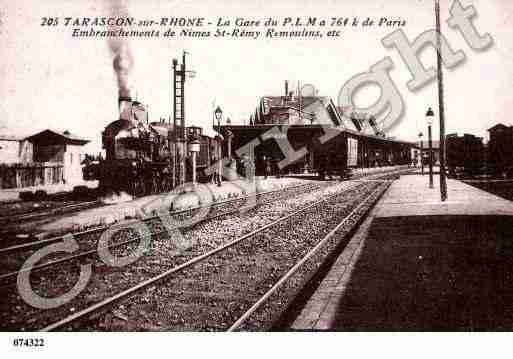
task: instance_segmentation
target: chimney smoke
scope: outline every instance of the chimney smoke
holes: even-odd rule
[[[109,38],[108,43],[110,51],[114,58],[113,61],[113,68],[115,72],[118,86],[118,91],[120,103],[122,98],[128,98],[131,102],[130,86],[131,88],[130,80],[130,76],[133,65],[133,56],[128,42],[123,39],[115,38]],[[109,0],[110,8],[110,14],[114,17],[129,17],[129,13],[125,3],[123,0]],[[109,26],[109,30],[115,31],[119,31],[120,27],[118,26]]]
[[[119,97],[130,97],[130,73],[133,65],[133,61],[131,53],[128,44],[124,43],[116,49],[115,56],[113,62],[113,67],[116,74],[117,80],[118,85]]]

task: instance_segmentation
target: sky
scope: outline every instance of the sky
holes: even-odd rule
[[[427,133],[424,114],[430,105],[437,112],[437,89],[435,81],[414,94],[407,89],[410,73],[396,50],[384,48],[380,40],[398,27],[342,28],[342,36],[338,38],[296,39],[148,38],[129,40],[134,62],[130,77],[132,94],[149,107],[151,121],[169,117],[172,112],[171,61],[187,51],[187,67],[197,74],[186,81],[186,124],[204,127],[206,133],[211,134],[213,104],[219,105],[234,124],[247,123],[259,98],[264,95],[279,95],[283,94],[284,80],[313,84],[322,96],[331,96],[336,102],[339,91],[346,81],[388,56],[395,62],[391,75],[407,107],[400,125],[387,135],[406,140],[416,140],[419,132]],[[25,135],[44,129],[68,130],[92,141],[85,149],[91,153],[99,152],[101,145],[101,133],[105,126],[118,118],[118,88],[112,65],[113,55],[106,40],[101,38],[72,38],[71,27],[41,27],[41,17],[90,17],[111,15],[112,1],[86,0],[0,1],[0,132]],[[471,133],[486,138],[486,130],[498,122],[513,126],[511,111],[513,99],[513,0],[460,0],[463,6],[473,5],[479,14],[473,21],[480,34],[489,33],[495,41],[488,51],[476,52],[470,49],[459,32],[450,29],[446,23],[452,1],[441,0],[442,30],[454,50],[463,50],[468,60],[453,70],[444,72],[447,133]],[[204,17],[215,23],[219,17],[228,18],[265,19],[269,17],[367,17],[405,20],[407,25],[401,28],[411,41],[423,32],[434,28],[433,0],[356,0],[334,1],[279,0],[265,1],[224,0],[210,1],[126,0],[128,14],[139,19],[167,17]],[[356,104],[363,107],[373,104],[379,96],[379,88],[369,86],[358,93]],[[426,67],[436,66],[435,51],[428,47],[420,56]],[[433,134],[438,137],[438,127],[435,121]]]

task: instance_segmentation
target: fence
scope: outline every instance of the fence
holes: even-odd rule
[[[9,188],[20,188],[34,186],[47,185],[63,183],[63,165],[54,163],[31,163],[29,164],[0,164],[0,188],[4,189]]]

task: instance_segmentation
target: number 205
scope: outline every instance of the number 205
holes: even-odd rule
[[[59,20],[56,16],[55,18],[47,17],[42,17],[41,20],[41,26],[57,26],[58,24],[58,20]]]

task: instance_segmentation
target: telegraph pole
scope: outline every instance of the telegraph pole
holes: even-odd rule
[[[441,48],[441,36],[440,11],[439,0],[435,0],[435,13],[436,21],[437,43],[437,64],[438,92],[440,124],[439,149],[440,153],[440,186],[441,200],[442,202],[447,200],[447,188],[445,168],[446,151],[445,140],[445,121],[444,102],[443,79],[442,65]]]
[[[176,185],[184,185],[186,178],[186,169],[187,139],[185,117],[185,80],[187,74],[193,75],[193,71],[186,71],[186,56],[187,52],[183,51],[182,64],[178,65],[178,60],[173,59],[173,80],[174,120],[175,146],[176,150],[174,152],[176,160],[174,160],[175,168],[178,174]]]
[[[185,143],[186,138],[185,127],[185,94],[184,90],[186,69],[186,53],[187,52],[183,51],[182,62],[181,68],[182,66],[181,75],[182,79],[181,94],[182,101],[181,102],[181,115],[182,113],[181,119],[182,135],[182,139]]]
[[[173,109],[174,113],[173,118],[173,126],[172,151],[173,155],[172,176],[172,186],[174,189],[177,185],[177,157],[178,153],[177,146],[177,141],[178,137],[177,131],[176,108],[176,83],[177,79],[176,74],[177,71],[176,68],[179,62],[175,59],[172,60],[173,70]]]

